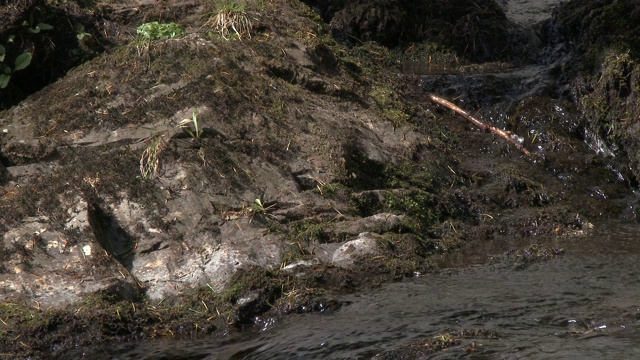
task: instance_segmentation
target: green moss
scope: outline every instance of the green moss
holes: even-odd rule
[[[391,121],[396,124],[401,124],[409,120],[412,117],[403,108],[407,106],[401,101],[400,96],[390,88],[382,86],[375,86],[369,94],[372,98],[382,113],[383,117]]]
[[[422,42],[412,44],[402,49],[396,50],[394,56],[399,60],[403,62],[417,62],[433,64],[456,64],[460,62],[460,60],[456,54],[450,50],[443,48],[440,43],[429,41],[424,41]]]
[[[385,199],[384,210],[388,212],[397,213],[409,216],[415,219],[422,227],[426,228],[435,223],[439,217],[439,212],[437,206],[436,197],[432,194],[425,191],[418,190],[414,190],[407,193],[385,192]]]
[[[330,225],[323,223],[319,223],[309,220],[299,220],[290,224],[290,231],[286,239],[300,249],[302,245],[308,247],[313,243],[321,243],[327,241],[326,228]]]
[[[317,191],[324,197],[329,199],[333,199],[337,198],[340,193],[348,192],[348,189],[339,183],[325,183],[323,184],[318,184]]]
[[[410,188],[415,187],[427,191],[432,191],[434,188],[434,174],[426,167],[418,167],[417,169],[415,162],[406,160],[388,167],[385,171],[387,178],[387,185],[391,188]]]

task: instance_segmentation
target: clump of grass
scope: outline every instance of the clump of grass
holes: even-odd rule
[[[202,137],[203,130],[199,128],[198,123],[197,116],[194,110],[191,119],[184,119],[179,123],[178,127],[184,130],[190,137],[194,139],[198,139]],[[190,128],[192,125],[192,129]]]
[[[250,17],[247,12],[247,5],[244,1],[224,0],[210,0],[210,4],[213,9],[213,11],[205,24],[226,40],[241,40],[244,37],[251,39],[251,31],[253,26]]]
[[[142,154],[140,160],[140,170],[142,177],[146,179],[151,178],[156,176],[160,165],[160,156],[166,145],[166,143],[163,139],[161,135],[157,135],[152,137],[148,140],[149,144],[145,149]]]
[[[141,155],[140,162],[140,170],[141,174],[144,179],[152,178],[156,176],[160,167],[160,157],[163,151],[174,136],[176,130],[183,130],[191,139],[201,139],[204,132],[199,126],[196,112],[194,110],[191,119],[184,119],[174,127],[164,131],[159,132],[152,136],[147,140],[148,144]]]

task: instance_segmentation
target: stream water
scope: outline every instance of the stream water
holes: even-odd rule
[[[265,328],[227,341],[216,340],[173,343],[156,342],[97,349],[86,358],[126,359],[370,359],[379,354],[380,359],[396,359],[392,352],[432,338],[442,332],[473,329],[494,335],[473,339],[428,358],[438,359],[468,358],[477,359],[640,359],[640,250],[639,225],[614,223],[600,226],[589,236],[556,240],[568,254],[543,263],[536,263],[522,269],[512,267],[512,263],[499,258],[488,258],[484,264],[460,268],[446,268],[439,272],[388,285],[360,294],[339,297],[344,304],[339,310],[327,314],[317,313],[294,316],[277,323],[267,323]],[[465,350],[473,340],[475,349],[468,354]]]
[[[454,257],[442,258],[444,269],[439,272],[384,286],[360,294],[339,296],[337,300],[345,305],[335,311],[291,316],[281,320],[268,320],[263,327],[231,338],[180,342],[149,342],[140,344],[111,346],[82,351],[76,356],[94,359],[389,359],[404,358],[393,352],[427,341],[444,332],[474,329],[491,336],[481,336],[461,341],[460,345],[428,356],[434,359],[472,358],[477,359],[640,359],[640,235],[640,225],[620,223],[597,224],[593,233],[583,237],[551,239],[535,239],[566,250],[566,255],[517,269],[503,254],[512,244],[485,243],[468,250],[474,254],[453,255],[465,258],[464,266]],[[505,3],[507,14],[515,21],[527,26],[547,18],[559,0],[512,0]],[[479,259],[476,265],[469,265],[469,258]],[[533,75],[516,73],[529,79]]]
[[[505,8],[507,16],[513,21],[526,25],[531,25],[549,18],[550,10],[556,5],[563,1],[559,0],[508,0]]]

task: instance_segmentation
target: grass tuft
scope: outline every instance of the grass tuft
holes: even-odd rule
[[[214,10],[212,14],[205,24],[226,40],[241,40],[244,37],[251,39],[251,31],[253,27],[251,19],[247,12],[247,4],[244,2],[238,2],[231,0],[211,0],[210,3]]]

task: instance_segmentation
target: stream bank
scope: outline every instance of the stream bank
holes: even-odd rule
[[[73,348],[117,341],[223,335],[293,313],[336,310],[342,304],[334,300],[335,293],[352,292],[438,269],[442,257],[487,241],[537,242],[540,247],[522,244],[520,263],[529,264],[562,255],[562,240],[588,233],[599,218],[636,221],[633,189],[637,168],[626,164],[634,145],[619,141],[603,128],[632,129],[634,120],[595,108],[587,123],[579,111],[608,88],[608,103],[625,102],[616,108],[635,112],[637,47],[631,42],[599,42],[602,51],[588,60],[609,59],[600,70],[585,66],[575,73],[583,43],[600,22],[574,24],[586,10],[604,23],[638,10],[629,2],[571,2],[540,27],[539,42],[530,43],[531,35],[523,26],[510,22],[498,4],[453,6],[448,0],[419,8],[432,20],[419,31],[403,5],[381,1],[371,16],[360,3],[251,2],[246,6],[253,23],[251,38],[228,41],[203,25],[203,14],[212,11],[205,2],[155,2],[136,4],[109,2],[88,9],[72,1],[60,6],[94,15],[95,34],[114,34],[91,59],[0,114],[0,125],[2,260],[1,345],[5,352],[22,357],[58,357]],[[420,76],[398,75],[401,63],[418,59],[459,67],[491,62],[517,67],[558,61],[542,91],[502,103],[501,90],[514,79],[471,75],[462,79],[426,79]],[[458,103],[488,120],[517,134],[535,154],[528,159],[500,139],[476,129],[425,99],[431,91],[453,99],[468,88]],[[141,43],[134,33],[138,24],[151,21],[178,22],[187,30],[184,36]],[[24,3],[23,14],[35,14],[59,28],[47,15],[56,2]],[[197,119],[202,132],[190,127],[191,134],[178,126],[183,119]],[[375,34],[400,34],[398,45]],[[600,71],[611,76],[603,85],[595,81]],[[408,26],[401,29],[375,28],[399,23]],[[451,37],[440,30],[453,26]]]

